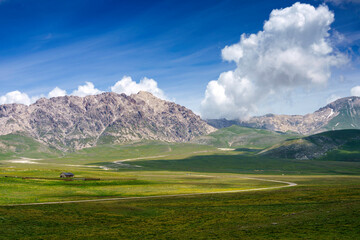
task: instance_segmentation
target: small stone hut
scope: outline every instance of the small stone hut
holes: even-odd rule
[[[60,174],[60,178],[70,178],[74,177],[74,174],[69,172],[63,172]]]

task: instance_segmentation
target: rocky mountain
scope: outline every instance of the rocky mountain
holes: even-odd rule
[[[261,155],[283,158],[294,159],[305,159],[324,158],[324,160],[329,160],[340,161],[346,159],[346,161],[360,161],[360,155],[359,151],[360,145],[360,130],[356,129],[348,129],[346,130],[340,130],[324,132],[317,134],[301,138],[287,140],[279,144],[277,144],[260,152]]]
[[[330,130],[351,129],[360,129],[360,97],[348,97],[339,99],[312,113],[304,115],[281,115],[269,114],[257,117],[253,117],[246,121],[237,120],[215,119],[206,120],[209,124],[217,128],[227,127],[233,125],[256,128],[265,129],[282,132],[293,132],[306,135]]]
[[[216,130],[188,109],[175,103],[159,99],[147,92],[142,92],[128,96],[124,94],[108,93],[84,97],[68,96],[47,99],[43,98],[28,106],[20,104],[6,104],[0,106],[0,135],[19,133],[29,136],[40,142],[61,150],[79,149],[107,143],[118,143],[136,141],[144,139],[151,140],[158,140],[172,142],[186,142],[198,136],[210,133]]]

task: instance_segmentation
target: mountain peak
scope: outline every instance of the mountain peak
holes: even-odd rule
[[[136,94],[132,94],[129,96],[136,98],[140,98],[144,100],[151,101],[151,100],[153,101],[157,101],[161,100],[161,99],[155,96],[151,93],[146,91],[140,91]]]
[[[43,98],[29,106],[16,104],[0,106],[0,135],[22,132],[41,142],[55,147],[62,150],[77,149],[94,146],[98,144],[130,142],[144,139],[151,140],[158,140],[172,142],[186,142],[198,136],[207,134],[215,130],[215,129],[202,120],[190,110],[171,102],[164,101],[147,92],[142,91],[137,94],[128,95],[109,92],[83,97],[71,96],[57,97],[49,99]]]
[[[328,104],[323,108],[331,108],[336,111],[350,104],[351,105],[359,106],[360,108],[360,97],[352,96],[350,97],[346,97],[338,99]],[[324,109],[322,108],[320,108],[319,110]]]
[[[321,108],[313,113],[302,115],[266,115],[257,117],[253,117],[246,121],[240,121],[234,120],[230,121],[226,120],[218,120],[214,119],[206,121],[211,125],[215,127],[229,126],[234,124],[247,127],[259,128],[282,132],[294,132],[307,135],[308,134],[331,130],[350,129],[360,129],[360,97],[351,96],[339,99]]]
[[[142,96],[155,97],[153,94],[147,91],[144,91],[142,90],[140,91],[135,95]]]

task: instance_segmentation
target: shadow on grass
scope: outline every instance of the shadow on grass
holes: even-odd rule
[[[53,186],[76,187],[84,187],[107,186],[112,186],[135,185],[149,185],[158,184],[160,183],[154,181],[140,180],[109,180],[87,181],[68,181],[48,180],[26,179],[16,178],[12,178],[0,177],[0,178],[3,183],[7,183],[26,184],[41,186]]]
[[[243,152],[252,153],[257,153],[263,150],[264,149],[258,149],[244,148],[237,148],[233,151]]]
[[[100,180],[98,181],[56,181],[42,182],[38,184],[40,185],[55,186],[65,186],[72,187],[72,186],[76,187],[80,186],[81,187],[105,186],[111,186],[132,185],[149,185],[156,184],[158,183],[144,180],[116,180]]]
[[[347,174],[351,175],[360,174],[360,162],[329,161],[317,160],[305,160],[285,159],[264,157],[247,154],[225,155],[227,154],[215,154],[211,155],[192,156],[187,158],[181,159],[147,160],[139,160],[132,162],[125,162],[129,165],[136,165],[142,167],[132,168],[116,168],[112,162],[103,162],[95,163],[95,165],[110,167],[113,168],[109,171],[179,171],[202,172],[225,173],[260,174],[276,174],[274,175],[288,174]]]

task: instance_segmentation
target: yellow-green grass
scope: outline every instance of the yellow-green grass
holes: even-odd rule
[[[271,176],[253,175],[257,177],[300,183],[295,187],[266,191],[248,192],[214,195],[204,195],[156,199],[144,199],[104,202],[30,206],[0,207],[0,239],[7,239],[179,239],[353,239],[358,239],[360,232],[359,226],[360,218],[360,178],[356,176]]]
[[[192,154],[200,154],[212,152],[220,152],[217,148],[210,146],[196,144],[182,143],[170,143],[154,141],[145,141],[136,143],[120,145],[103,145],[95,147],[83,149],[72,153],[68,153],[61,157],[55,158],[45,158],[47,163],[58,163],[60,162],[64,164],[88,164],[106,161],[113,161],[127,159],[155,156],[182,156]]]
[[[6,177],[4,176],[33,177],[45,177],[54,178],[59,177],[59,171],[53,170],[33,170],[11,171],[3,169],[0,176],[0,205],[20,203],[45,202],[75,200],[121,197],[147,196],[180,194],[199,193],[240,190],[259,188],[263,188],[286,185],[286,184],[263,181],[263,180],[248,179],[234,174],[204,174],[181,172],[169,172],[165,171],[159,172],[154,171],[118,172],[90,171],[76,170],[73,172],[77,178],[88,177],[102,179],[95,181],[85,181],[80,179],[69,181],[46,179],[29,179]]]
[[[5,160],[0,162],[0,195],[4,197],[0,198],[0,204],[6,204],[76,200],[121,197],[165,195],[213,192],[239,190],[279,186],[285,184],[240,178],[237,174],[215,173],[197,173],[193,171],[168,171],[164,168],[160,171],[142,167],[133,168],[137,161],[150,161],[151,154],[156,155],[155,160],[165,161],[170,158],[175,159],[185,159],[194,155],[198,156],[212,154],[219,154],[224,152],[216,149],[190,144],[174,144],[152,143],[151,146],[142,144],[125,146],[113,146],[114,150],[108,151],[110,147],[103,149],[87,149],[63,158],[35,160],[22,159],[27,163]],[[80,180],[68,181],[37,179],[5,178],[7,176],[48,178],[58,178],[62,171],[74,173],[77,178],[100,178],[100,181],[84,181]],[[129,161],[125,167],[109,162],[103,162],[99,160],[115,160],[126,159],[130,157],[139,158],[135,161]],[[103,165],[113,167],[109,170],[103,170],[98,167]],[[234,151],[225,153],[229,156],[242,154]],[[109,152],[106,156],[105,151]],[[100,154],[103,158],[99,159]]]
[[[14,163],[7,160],[0,161],[0,205],[22,203],[142,196],[166,195],[248,189],[281,186],[286,184],[249,179],[246,177],[294,182],[299,186],[261,191],[171,197],[154,199],[130,199],[119,201],[49,205],[0,207],[0,239],[164,239],[355,239],[360,234],[358,226],[360,219],[360,191],[359,162],[349,162],[274,159],[259,157],[245,151],[219,151],[215,149],[206,149],[193,145],[182,145],[155,144],[149,146],[141,145],[136,146],[92,149],[59,158],[39,160],[37,164]],[[76,177],[88,177],[105,179],[100,181],[71,181],[7,178],[3,176],[16,176],[57,178],[62,171],[69,171],[74,173]],[[128,166],[103,170],[97,166],[114,167],[113,161],[130,158],[140,158],[133,161],[125,162]],[[253,173],[248,175],[238,173]]]
[[[138,168],[135,161],[140,160],[178,159],[184,159],[193,156],[199,156],[213,154],[221,154],[225,152],[216,148],[202,145],[181,143],[168,143],[152,141],[150,142],[142,142],[126,145],[106,145],[82,150],[72,153],[68,153],[61,157],[51,158],[29,159],[18,157],[11,159],[0,159],[0,167],[6,168],[10,171],[21,171],[24,169],[36,169],[40,171],[38,174],[46,174],[43,176],[48,176],[52,170],[58,171],[71,172],[75,169],[81,169],[85,171],[97,171],[100,175],[103,167],[116,171],[140,170],[147,170],[142,167]],[[112,162],[121,160],[130,161],[120,165]],[[227,155],[238,154],[242,152],[231,151],[226,153]],[[112,173],[105,173],[106,176]]]

